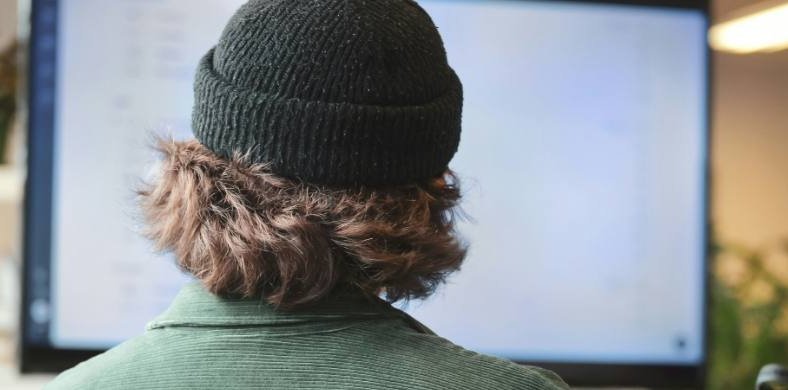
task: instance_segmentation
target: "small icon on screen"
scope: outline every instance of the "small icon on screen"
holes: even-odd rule
[[[674,344],[677,351],[685,351],[688,343],[685,337],[681,335],[678,335],[674,340]]]

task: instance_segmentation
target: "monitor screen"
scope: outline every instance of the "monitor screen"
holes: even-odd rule
[[[450,167],[459,174],[464,194],[464,217],[458,228],[471,247],[461,271],[427,300],[410,302],[403,307],[439,334],[467,348],[521,362],[540,362],[557,368],[581,365],[699,368],[704,364],[707,130],[707,83],[706,14],[703,8],[560,1],[420,1],[440,29],[452,65],[464,83],[463,141]],[[26,238],[25,347],[42,350],[95,351],[109,348],[144,331],[145,324],[166,308],[188,276],[178,271],[171,256],[155,254],[150,243],[141,236],[142,222],[135,204],[135,189],[156,170],[156,155],[150,146],[152,133],[190,138],[192,83],[197,60],[216,42],[226,21],[244,0],[73,1],[34,1],[30,129],[30,179],[28,185]]]

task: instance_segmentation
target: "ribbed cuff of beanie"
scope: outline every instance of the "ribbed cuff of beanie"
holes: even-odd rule
[[[444,94],[424,104],[397,106],[311,101],[284,97],[238,88],[230,83],[213,68],[213,48],[203,57],[198,69],[195,85],[195,102],[193,116],[193,131],[199,141],[217,154],[228,158],[235,152],[248,153],[252,163],[268,163],[276,174],[317,184],[342,185],[389,185],[415,182],[438,175],[446,169],[459,144],[461,122],[462,88],[458,78],[452,71],[452,82]]]

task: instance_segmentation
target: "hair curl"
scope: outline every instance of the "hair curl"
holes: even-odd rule
[[[335,188],[304,183],[275,175],[265,165],[248,163],[245,156],[237,154],[227,160],[217,156],[196,141],[158,140],[157,149],[164,155],[159,177],[139,190],[142,212],[148,226],[146,235],[153,240],[159,250],[174,252],[180,267],[202,281],[208,290],[222,296],[262,297],[271,304],[284,309],[292,309],[316,303],[340,286],[355,288],[369,295],[384,293],[388,301],[427,297],[452,272],[459,269],[467,250],[454,231],[454,210],[460,197],[457,180],[451,171],[426,182],[385,188]]]

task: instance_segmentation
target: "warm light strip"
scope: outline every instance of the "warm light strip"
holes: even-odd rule
[[[713,26],[709,33],[709,43],[716,50],[726,51],[738,53],[769,52],[776,51],[788,48],[788,2],[772,7]]]

